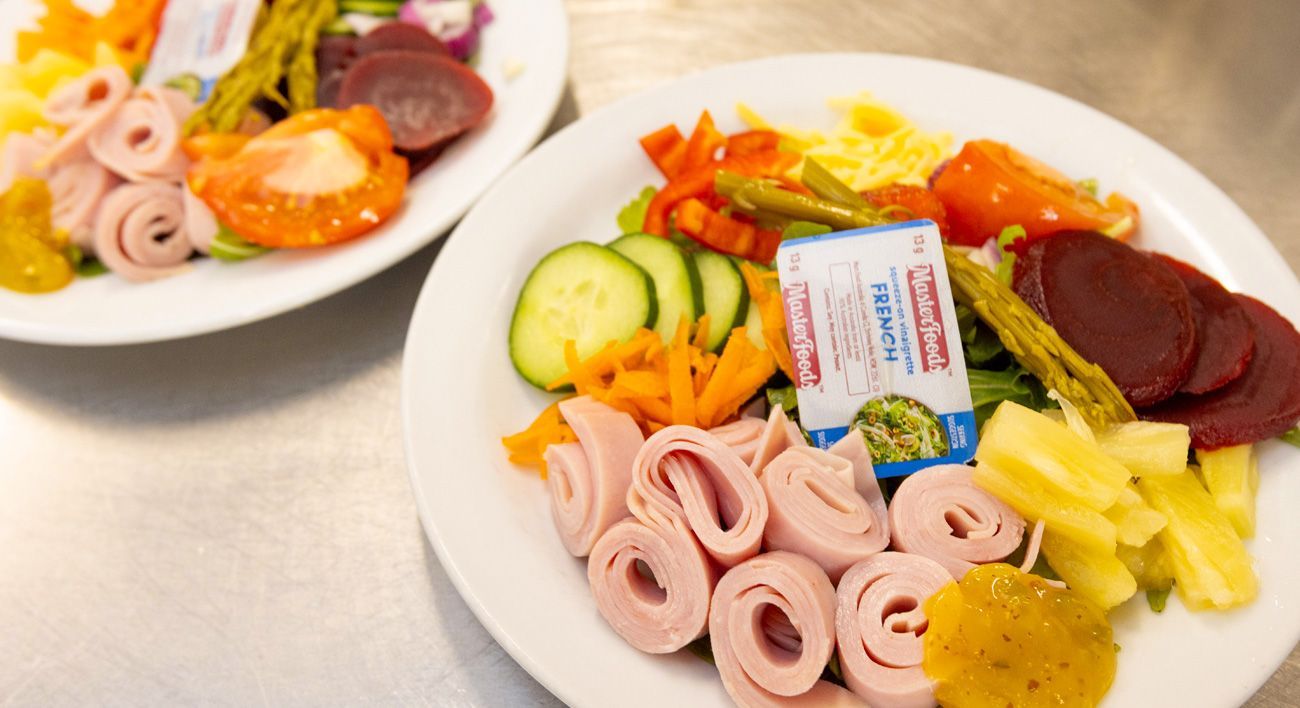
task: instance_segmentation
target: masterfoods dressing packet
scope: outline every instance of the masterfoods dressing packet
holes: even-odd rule
[[[974,415],[956,317],[938,229],[931,220],[914,221],[788,240],[781,244],[777,258],[800,420],[817,447],[828,448],[855,426],[863,430],[879,478],[902,475],[933,464],[969,462],[977,443]]]

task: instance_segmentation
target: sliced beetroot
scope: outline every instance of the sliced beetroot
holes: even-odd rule
[[[400,50],[376,52],[359,58],[347,71],[339,89],[337,104],[340,109],[359,104],[373,105],[383,114],[393,134],[395,146],[405,151],[417,152],[441,145],[462,134],[479,123],[491,108],[493,97],[490,87],[469,68],[452,59],[423,52]]]
[[[1247,296],[1237,294],[1232,297],[1241,305],[1254,331],[1254,352],[1244,373],[1225,386],[1204,395],[1180,394],[1155,407],[1138,412],[1143,419],[1187,424],[1190,429],[1193,448],[1212,449],[1256,442],[1280,435],[1295,426],[1300,419],[1300,335],[1292,324],[1267,305]]]
[[[451,56],[448,47],[441,40],[424,29],[411,24],[400,22],[390,22],[381,25],[356,40],[357,54],[362,56],[380,51],[406,50],[411,51],[420,51],[445,56]]]
[[[1189,375],[1196,358],[1196,332],[1187,289],[1171,268],[1120,242],[1096,232],[1069,231],[1034,240],[1025,247],[1015,267],[1014,290],[1084,358],[1099,365],[1109,375],[1126,399],[1134,406],[1150,406],[1172,396]]]
[[[1223,386],[1240,376],[1246,369],[1254,350],[1254,332],[1244,309],[1223,286],[1191,265],[1162,254],[1152,254],[1172,269],[1180,278],[1191,296],[1191,306],[1197,334],[1198,354],[1189,377],[1180,387],[1179,392],[1196,394],[1207,393]]]
[[[320,38],[316,48],[317,80],[317,107],[335,107],[339,87],[346,69],[357,59],[357,38],[349,36],[335,35],[325,35]]]

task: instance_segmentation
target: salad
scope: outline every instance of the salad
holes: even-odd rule
[[[93,15],[64,0],[42,0],[46,12],[34,30],[18,32],[18,60],[0,69],[0,287],[38,294],[64,288],[75,279],[109,272],[132,281],[146,281],[186,272],[198,256],[238,262],[275,249],[317,248],[362,237],[389,219],[403,204],[408,180],[433,163],[445,148],[484,119],[492,108],[493,92],[470,66],[492,11],[480,0],[226,0],[218,13],[190,3],[116,2],[104,15]]]
[[[688,133],[673,125],[645,135],[640,144],[664,180],[631,197],[605,243],[570,243],[543,257],[522,286],[509,327],[510,357],[523,379],[556,395],[529,427],[502,439],[511,460],[545,479],[558,538],[585,565],[593,604],[613,632],[644,653],[693,652],[716,666],[721,683],[737,705],[806,704],[910,706],[1096,705],[1105,695],[1123,658],[1108,615],[1137,596],[1158,614],[1174,594],[1190,611],[1217,612],[1253,602],[1260,588],[1249,551],[1256,496],[1271,470],[1258,470],[1258,445],[1300,438],[1300,333],[1266,304],[1226,289],[1192,266],[1143,250],[1140,205],[1045,165],[1008,144],[928,133],[868,95],[835,100],[844,118],[831,132],[773,126],[742,106],[750,130],[725,136],[704,113]],[[836,436],[811,421],[824,401],[818,387],[859,354],[841,340],[860,332],[868,361],[883,329],[868,318],[816,319],[823,293],[835,313],[857,312],[850,291],[807,289],[789,267],[792,253],[806,269],[824,243],[850,244],[866,263],[890,265],[881,245],[901,232],[934,249],[942,272],[942,345],[951,351],[949,394],[965,397],[979,436],[962,442],[934,397],[906,391],[906,378],[884,376],[886,393],[843,411]],[[895,332],[921,332],[903,304],[889,300]],[[967,445],[969,457],[956,463],[935,459]]]

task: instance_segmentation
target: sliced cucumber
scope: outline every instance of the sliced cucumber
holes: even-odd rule
[[[609,247],[633,261],[647,272],[654,281],[654,288],[658,303],[658,316],[653,328],[666,342],[670,341],[683,317],[692,323],[702,314],[703,309],[700,279],[693,259],[686,252],[666,239],[649,234],[637,233],[623,236],[612,242]]]
[[[519,373],[532,384],[542,387],[566,373],[564,347],[566,340],[574,340],[579,358],[591,356],[611,341],[626,341],[640,328],[656,321],[657,303],[653,282],[648,274],[633,262],[611,249],[589,242],[577,242],[562,247],[545,256],[533,269],[520,292],[510,326],[509,347],[512,362]]]
[[[707,339],[707,349],[716,351],[723,345],[732,329],[744,323],[748,312],[749,296],[739,268],[729,257],[707,250],[700,250],[693,255],[703,289],[704,310],[710,317],[710,329]]]

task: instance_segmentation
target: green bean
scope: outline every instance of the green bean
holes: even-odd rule
[[[752,180],[721,169],[715,176],[715,189],[717,193],[727,197],[739,208],[746,211],[761,210],[781,214],[793,219],[826,224],[836,229],[851,229],[882,225],[891,222],[870,211],[849,207],[779,188],[774,184],[758,180]]]

